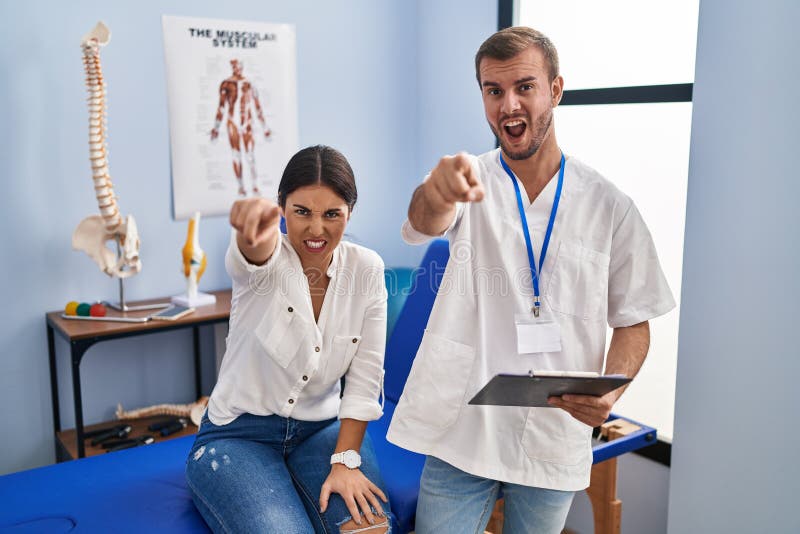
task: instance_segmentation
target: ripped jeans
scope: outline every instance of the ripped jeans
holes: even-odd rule
[[[340,495],[332,493],[326,513],[319,513],[319,497],[322,485],[330,472],[330,456],[334,451],[340,426],[337,418],[315,422],[300,421],[289,418],[243,414],[227,425],[215,426],[205,415],[186,464],[186,478],[194,503],[208,525],[215,532],[238,533],[314,533],[340,534],[339,526],[350,520],[351,515]],[[370,438],[366,433],[360,452],[362,459],[361,472],[386,493]],[[390,505],[382,503],[384,513],[391,529]],[[363,520],[363,527],[371,526]]]

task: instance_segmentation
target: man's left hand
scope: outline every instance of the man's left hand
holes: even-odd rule
[[[619,396],[614,391],[600,397],[585,395],[566,394],[559,397],[549,397],[548,402],[550,405],[565,410],[576,419],[592,427],[596,427],[601,425],[608,419],[612,408]]]

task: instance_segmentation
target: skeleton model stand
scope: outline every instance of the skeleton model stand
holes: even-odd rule
[[[164,308],[167,304],[130,307],[125,304],[123,280],[138,273],[142,269],[139,256],[140,240],[133,215],[121,216],[108,169],[106,129],[106,91],[98,49],[110,41],[110,31],[102,22],[98,22],[94,29],[84,37],[81,44],[88,92],[90,158],[95,192],[101,215],[92,215],[82,220],[72,234],[72,249],[84,251],[106,275],[118,277],[120,301],[109,305],[123,311]],[[110,241],[115,241],[115,252],[105,245]]]
[[[212,304],[216,303],[216,297],[211,294],[198,292],[198,283],[204,272],[207,264],[207,258],[205,253],[199,246],[199,231],[200,213],[197,211],[189,223],[186,241],[182,250],[183,270],[187,280],[187,293],[171,298],[173,303],[189,307],[194,307]]]

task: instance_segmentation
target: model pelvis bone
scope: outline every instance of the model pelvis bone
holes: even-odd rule
[[[74,249],[84,251],[108,275],[124,278],[134,275],[142,269],[139,254],[140,241],[135,221],[131,214],[124,218],[120,213],[108,168],[106,130],[106,86],[103,78],[98,49],[110,41],[110,31],[102,22],[98,22],[94,29],[83,38],[81,45],[88,93],[89,125],[89,149],[93,182],[100,215],[92,215],[81,221],[73,233],[72,244]],[[107,247],[108,241],[113,241],[114,251]]]
[[[139,258],[139,248],[140,244],[137,227],[133,215],[128,215],[126,219],[120,226],[120,232],[124,232],[120,241],[121,245],[119,252],[110,250],[107,245],[112,240],[116,241],[120,234],[107,232],[104,219],[99,215],[92,215],[82,220],[73,233],[72,240],[72,249],[84,251],[100,268],[106,275],[126,278],[135,274],[141,270],[141,262]]]

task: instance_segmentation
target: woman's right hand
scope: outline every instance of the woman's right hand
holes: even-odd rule
[[[231,208],[230,217],[231,226],[237,231],[237,243],[241,251],[248,261],[255,264],[262,264],[267,261],[274,251],[277,242],[278,232],[278,225],[281,213],[279,206],[272,201],[264,198],[250,198],[236,201]]]

